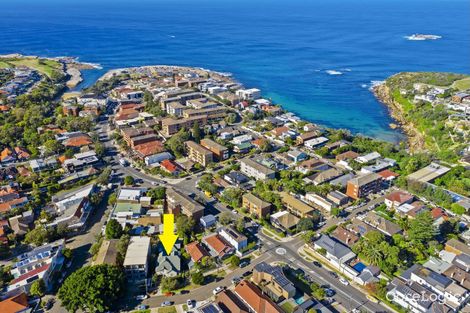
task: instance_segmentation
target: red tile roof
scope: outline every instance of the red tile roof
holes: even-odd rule
[[[173,161],[166,159],[162,161],[161,160],[160,165],[169,172],[172,173],[176,172],[178,169],[178,167]]]
[[[235,287],[234,292],[250,306],[255,312],[260,313],[282,313],[283,311],[272,301],[269,298],[262,294],[261,290],[255,285],[248,281],[244,280]]]
[[[378,171],[378,175],[382,176],[385,180],[386,179],[393,177],[394,178],[399,176],[400,175],[396,173],[387,169],[379,172]]]
[[[67,147],[79,147],[92,144],[93,142],[91,138],[87,135],[83,134],[78,136],[72,137],[64,141],[63,145]]]
[[[397,202],[401,204],[402,204],[409,201],[413,199],[413,196],[410,194],[406,192],[402,191],[396,191],[387,195],[385,198],[390,201]]]
[[[206,244],[216,251],[219,257],[223,257],[226,254],[231,250],[231,247],[227,244],[225,242],[217,233],[213,235],[205,238],[205,240]]]
[[[440,219],[438,218],[443,217],[445,219],[449,218],[448,217],[447,213],[442,209],[437,207],[431,210],[431,214],[434,220],[435,219]]]
[[[209,253],[197,242],[193,242],[191,243],[190,243],[185,246],[186,252],[190,255],[193,262],[198,262],[205,256],[209,256]]]
[[[28,308],[28,301],[27,296],[24,292],[14,296],[6,299],[0,302],[0,312],[5,313],[15,313],[20,312]]]
[[[134,146],[134,149],[138,152],[144,157],[159,153],[165,150],[161,141],[156,140],[149,142],[145,143]]]

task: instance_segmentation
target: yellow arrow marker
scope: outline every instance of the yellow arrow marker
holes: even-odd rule
[[[178,236],[174,234],[174,214],[164,214],[163,219],[163,223],[164,227],[163,234],[159,235],[159,237],[168,256],[171,252],[175,244],[178,237]]]

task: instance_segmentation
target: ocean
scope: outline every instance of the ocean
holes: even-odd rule
[[[346,128],[354,132],[395,142],[404,138],[399,131],[390,129],[391,120],[386,107],[377,101],[369,90],[370,85],[400,71],[441,71],[470,73],[470,2],[466,0],[207,0],[67,0],[2,0],[0,10],[0,54],[17,53],[45,56],[77,56],[82,61],[98,63],[104,68],[83,73],[85,80],[80,87],[90,85],[108,69],[153,64],[169,64],[201,67],[231,73],[246,86],[260,88],[265,96],[305,119],[331,127]],[[404,37],[415,33],[434,34],[442,36],[440,40],[410,41]]]

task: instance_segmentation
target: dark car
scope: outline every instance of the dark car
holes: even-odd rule
[[[241,268],[245,267],[249,265],[249,262],[247,261],[242,261],[239,265],[240,269]]]
[[[316,266],[321,268],[322,266],[322,264],[321,263],[317,261],[313,261],[313,264]]]
[[[180,294],[188,294],[191,292],[188,290],[181,290]]]
[[[329,272],[330,276],[331,276],[335,278],[338,278],[338,276],[335,272],[331,271]]]
[[[243,273],[242,276],[245,277],[246,277],[252,274],[252,271],[247,271]]]

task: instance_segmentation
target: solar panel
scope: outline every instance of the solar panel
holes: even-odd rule
[[[218,313],[220,312],[214,305],[210,304],[207,306],[202,308],[201,311],[204,313]]]

